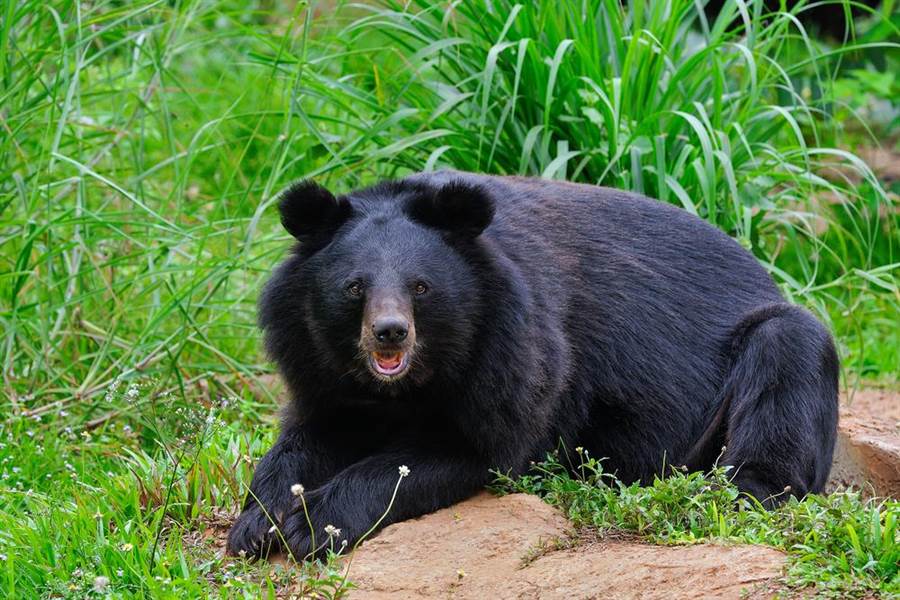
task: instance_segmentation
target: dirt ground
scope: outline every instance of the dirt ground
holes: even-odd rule
[[[833,467],[828,489],[832,490],[849,486],[860,488],[869,495],[900,497],[900,392],[883,389],[864,389],[842,398],[838,436]]]
[[[700,544],[691,546],[656,546],[622,538],[584,544],[569,543],[569,524],[557,510],[531,495],[516,494],[498,498],[485,493],[452,507],[415,520],[390,527],[359,549],[351,567],[352,579],[358,587],[349,597],[356,600],[456,598],[460,599],[509,598],[575,599],[580,598],[730,598],[763,597],[781,574],[785,556],[769,547]]]

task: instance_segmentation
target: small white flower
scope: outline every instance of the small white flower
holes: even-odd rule
[[[410,473],[410,469],[405,465],[401,465],[398,470],[399,470],[399,474],[401,478],[404,477],[408,476]]]
[[[277,530],[277,526],[275,525],[273,525],[269,528],[268,533],[270,534],[275,533]]]
[[[93,586],[94,590],[99,593],[104,592],[108,585],[110,581],[108,577],[103,576],[99,576],[94,579]]]
[[[124,576],[124,572],[122,569],[118,569],[116,572],[117,577],[121,577],[120,578]]]
[[[3,562],[7,561],[8,558],[6,554],[4,554],[0,553],[0,562]]]
[[[331,537],[340,537],[341,533],[341,529],[337,528],[330,524],[325,526],[324,530],[327,535]]]
[[[303,495],[304,491],[305,491],[303,486],[299,483],[296,483],[292,485],[290,489],[291,493],[295,496],[299,496]]]

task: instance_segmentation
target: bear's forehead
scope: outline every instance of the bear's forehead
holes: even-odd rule
[[[379,212],[372,214],[363,215],[344,232],[337,241],[342,254],[356,257],[356,262],[365,264],[374,269],[401,268],[435,260],[446,253],[447,249],[439,234],[410,220],[400,213]]]
[[[338,271],[376,280],[394,280],[443,271],[458,260],[438,233],[403,216],[380,213],[360,216],[339,234],[323,257]]]
[[[370,242],[386,245],[402,244],[406,242],[433,242],[434,232],[410,219],[403,210],[399,202],[383,202],[379,203],[370,203],[356,210],[350,226],[346,231],[345,237],[358,243]]]

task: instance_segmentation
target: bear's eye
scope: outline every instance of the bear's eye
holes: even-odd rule
[[[428,290],[428,288],[426,284],[422,282],[417,282],[414,289],[416,294],[417,295],[421,295],[425,294]]]
[[[362,288],[359,282],[353,282],[347,286],[347,293],[351,296],[356,297],[360,296],[362,292]]]

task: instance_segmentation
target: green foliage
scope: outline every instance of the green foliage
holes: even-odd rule
[[[593,528],[601,532],[612,530],[634,532],[656,543],[676,544],[715,540],[769,545],[787,552],[790,558],[786,581],[789,586],[802,587],[815,585],[818,593],[843,597],[882,593],[887,597],[900,593],[900,500],[863,500],[857,492],[836,492],[827,496],[811,495],[800,501],[792,497],[775,510],[768,511],[752,498],[742,495],[730,481],[729,468],[718,467],[707,473],[687,473],[675,468],[666,478],[656,478],[650,485],[624,484],[602,469],[602,463],[578,448],[577,467],[567,470],[556,453],[536,466],[527,474],[514,479],[499,473],[495,489],[502,492],[521,492],[539,494],[546,501],[563,509],[576,526]]]
[[[160,402],[158,408],[180,410],[180,437],[161,442],[157,452],[142,451],[137,428],[110,428],[99,434],[48,431],[33,419],[21,419],[2,428],[8,434],[0,447],[6,489],[0,498],[0,597],[17,598],[58,597],[174,598],[217,597],[273,598],[288,591],[320,597],[339,597],[348,587],[346,568],[333,555],[299,566],[289,562],[282,565],[252,564],[222,557],[222,538],[249,485],[253,462],[271,445],[274,431],[246,433],[239,425],[226,426],[222,420],[234,407],[190,412],[187,408]],[[165,418],[155,419],[147,408],[143,428],[153,430],[164,426]],[[150,392],[143,389],[136,401],[144,400]]]
[[[830,64],[791,12],[767,12],[761,3],[727,2],[716,20],[711,23],[691,0],[624,5],[603,0],[572,3],[458,2],[450,12],[425,0],[409,4],[388,1],[347,28],[365,38],[375,29],[390,38],[399,54],[374,61],[384,72],[374,90],[414,109],[422,129],[447,132],[427,158],[426,168],[440,164],[471,170],[561,178],[630,189],[681,205],[726,229],[750,247],[754,234],[754,208],[765,212],[785,209],[823,191],[852,195],[852,190],[820,178],[822,161],[837,158],[880,190],[868,168],[852,156],[821,145],[829,136],[822,122],[829,115],[824,97],[812,98],[810,88],[828,86]]]
[[[562,177],[634,189],[674,202],[722,227],[757,253],[791,297],[835,318],[857,306],[882,306],[864,299],[887,290],[887,310],[897,310],[896,212],[867,167],[850,153],[823,144],[830,135],[827,88],[833,59],[842,50],[821,51],[787,12],[765,13],[760,2],[732,3],[710,24],[691,0],[622,6],[612,2],[497,4],[485,13],[477,0],[460,1],[446,16],[428,2],[408,11],[390,2],[356,18],[340,33],[314,24],[304,4],[289,13],[213,0],[183,4],[101,2],[90,5],[62,0],[47,7],[9,3],[4,14],[0,88],[5,134],[0,140],[0,201],[5,234],[0,239],[0,313],[4,384],[16,410],[28,410],[55,401],[87,400],[83,418],[95,418],[99,399],[115,379],[151,374],[173,386],[214,373],[247,377],[263,368],[255,348],[254,301],[262,281],[286,243],[268,209],[285,183],[302,175],[339,176],[344,187],[411,170],[444,167]],[[852,179],[825,179],[825,165],[838,161]],[[893,50],[897,44],[876,40],[862,46]]]

